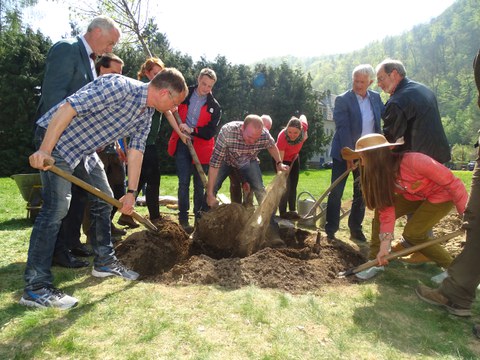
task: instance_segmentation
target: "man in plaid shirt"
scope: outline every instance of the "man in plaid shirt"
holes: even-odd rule
[[[189,92],[183,76],[177,69],[167,68],[162,71],[148,84],[116,74],[101,76],[61,102],[49,111],[38,120],[35,135],[35,143],[38,150],[29,157],[31,167],[41,170],[48,170],[50,166],[45,166],[45,161],[54,161],[57,167],[80,178],[108,195],[113,196],[104,170],[96,150],[109,144],[117,139],[129,136],[128,169],[129,191],[120,201],[124,204],[120,212],[129,215],[133,210],[145,143],[150,127],[152,115],[155,109],[162,112],[173,110],[182,102]],[[71,196],[71,183],[50,171],[41,171],[44,203],[34,225],[31,236],[25,273],[26,287],[20,303],[27,306],[67,309],[77,305],[78,300],[53,287],[53,276],[51,272],[51,266],[55,243],[62,219],[66,216]],[[114,275],[130,280],[136,280],[139,274],[123,266],[117,259],[112,245],[110,229],[110,215],[112,208],[107,202],[91,196],[91,219],[90,238],[95,255],[92,276],[103,277]]]
[[[232,169],[237,169],[241,175],[249,184],[256,197],[259,204],[261,203],[265,195],[265,191],[260,168],[257,156],[261,150],[266,149],[275,161],[277,171],[284,171],[289,168],[282,163],[278,149],[273,138],[265,128],[262,119],[257,115],[248,115],[243,122],[239,121],[235,121],[225,124],[221,129],[217,137],[213,153],[210,162],[209,167],[207,189],[207,204],[211,207],[217,206],[216,194],[229,174]]]

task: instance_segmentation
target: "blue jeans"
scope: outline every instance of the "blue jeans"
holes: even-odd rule
[[[178,197],[179,219],[180,222],[188,222],[188,214],[190,207],[190,195],[189,191],[190,185],[190,180],[193,172],[194,192],[194,213],[196,220],[201,216],[201,212],[207,209],[205,193],[205,189],[200,176],[197,171],[192,162],[193,160],[188,147],[180,139],[177,144],[177,148],[175,154],[176,170],[179,181],[178,188]],[[208,173],[208,165],[201,164],[205,173]]]
[[[258,204],[260,204],[265,196],[265,188],[263,182],[261,170],[259,164],[258,160],[251,160],[249,163],[238,169],[240,173],[242,178],[249,183],[251,189],[254,193],[257,200]],[[231,171],[233,172],[234,168],[230,166],[223,162],[219,169],[216,181],[214,188],[214,194],[216,194],[221,187],[224,181],[229,175]]]
[[[325,232],[330,235],[334,235],[339,228],[340,220],[341,201],[348,176],[347,176],[335,187],[331,191],[328,197],[326,216]],[[358,168],[353,171],[354,182],[353,189],[353,200],[348,221],[348,225],[351,232],[357,232],[362,230],[362,224],[365,214],[365,205],[363,199],[360,185],[359,172]],[[332,183],[344,173],[347,169],[347,163],[343,160],[333,159],[332,173],[331,178]]]
[[[34,224],[30,239],[27,262],[24,276],[26,283],[25,290],[33,290],[52,285],[53,279],[51,268],[53,254],[58,234],[63,218],[67,215],[71,198],[71,183],[50,171],[41,171],[43,204]],[[89,199],[91,203],[91,215],[92,219],[90,231],[90,237],[93,250],[95,254],[94,263],[97,266],[108,264],[116,259],[111,241],[110,228],[110,213],[112,209],[111,205],[89,193]],[[55,160],[55,165],[61,169],[80,178],[110,196],[112,195],[103,167],[100,163],[88,174],[85,169],[82,161],[73,171],[54,148],[52,156]],[[35,145],[39,146],[45,133],[45,129],[37,127],[35,134]]]

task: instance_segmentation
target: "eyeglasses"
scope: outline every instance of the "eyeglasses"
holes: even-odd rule
[[[169,89],[168,91],[169,95],[172,102],[173,103],[173,107],[177,107],[181,104],[177,104],[174,100],[172,92]]]
[[[391,72],[390,74],[386,73],[385,72],[385,76],[378,76],[377,78],[377,82],[383,82],[386,78],[390,76]]]

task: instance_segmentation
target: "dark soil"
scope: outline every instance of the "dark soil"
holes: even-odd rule
[[[202,241],[196,236],[189,237],[178,224],[165,218],[158,226],[160,230],[156,233],[146,230],[137,232],[129,236],[116,247],[117,255],[125,264],[141,274],[141,280],[175,285],[200,284],[216,285],[231,289],[235,289],[248,285],[253,285],[263,288],[273,288],[295,293],[303,293],[321,288],[322,285],[335,283],[344,284],[357,281],[355,277],[339,278],[338,273],[359,265],[367,261],[357,245],[347,241],[328,242],[326,238],[318,235],[316,231],[310,231],[294,228],[282,229],[268,232],[273,239],[267,242],[266,247],[244,258],[234,257],[224,247],[212,246],[217,242],[223,242],[227,248],[232,245],[232,240],[238,232],[238,224],[232,224],[225,221],[218,222],[218,231],[215,238]],[[459,228],[461,224],[461,219],[454,215],[449,215],[433,230],[436,237]],[[449,241],[445,246],[455,257],[463,248],[464,236]]]

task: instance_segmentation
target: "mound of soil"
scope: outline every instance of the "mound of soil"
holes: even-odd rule
[[[156,233],[146,230],[134,233],[119,244],[116,249],[118,257],[128,266],[141,274],[141,280],[175,285],[200,284],[218,285],[230,289],[234,289],[249,285],[253,285],[264,288],[275,288],[294,293],[303,293],[321,288],[324,284],[356,282],[356,277],[338,278],[338,273],[359,265],[367,261],[356,244],[340,241],[329,242],[317,233],[294,228],[283,228],[277,234],[282,240],[278,242],[271,242],[269,247],[264,248],[247,257],[242,258],[226,255],[219,248],[194,241],[195,235],[190,238],[176,222],[165,220],[158,226],[160,230]],[[461,226],[462,220],[457,215],[448,215],[434,229],[434,235],[439,236],[457,229]],[[217,239],[210,244],[223,240],[228,245],[230,236],[235,233],[235,224],[218,221],[218,233],[213,234]],[[462,250],[465,238],[460,237],[443,244],[454,257]]]

